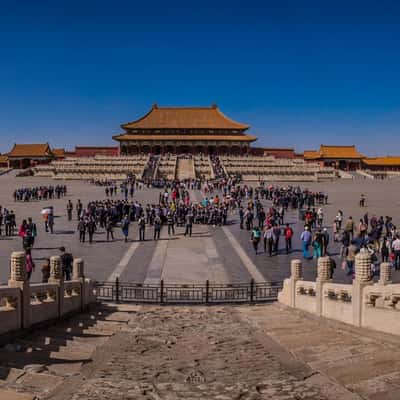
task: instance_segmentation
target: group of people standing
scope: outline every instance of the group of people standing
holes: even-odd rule
[[[52,185],[50,186],[40,186],[28,188],[29,187],[16,189],[13,194],[14,201],[24,201],[24,202],[45,200],[58,199],[67,195],[67,189],[66,185],[58,185],[54,186]]]

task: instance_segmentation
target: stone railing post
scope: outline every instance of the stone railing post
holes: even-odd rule
[[[384,285],[391,284],[392,282],[392,274],[391,267],[390,263],[384,262],[380,264],[380,275],[379,284]]]
[[[81,308],[82,312],[85,306],[86,291],[85,284],[84,267],[84,263],[83,259],[79,258],[73,260],[73,274],[72,279],[75,281],[79,281],[81,285],[80,295],[81,299]]]
[[[50,277],[47,283],[56,284],[58,287],[58,291],[57,295],[58,303],[58,315],[60,318],[63,314],[64,294],[64,283],[61,258],[60,256],[51,256],[50,259]]]
[[[355,256],[355,277],[353,281],[352,299],[353,313],[353,324],[356,326],[361,327],[363,318],[363,290],[365,286],[370,285],[372,281],[371,264],[371,256],[367,249],[361,249],[359,253]]]
[[[332,275],[331,270],[332,272],[332,261],[329,256],[326,256],[318,258],[317,270],[316,289],[316,314],[322,317],[324,296],[323,295],[323,287],[325,283],[332,281],[331,277]]]
[[[30,296],[30,290],[29,283],[27,279],[26,266],[26,257],[24,252],[19,251],[11,253],[10,266],[10,278],[8,282],[8,287],[19,288],[20,290],[21,305],[20,316],[20,324],[21,328],[25,329],[31,327],[31,310],[30,305],[31,301]]]
[[[303,276],[302,275],[302,264],[301,260],[297,259],[293,259],[291,262],[291,267],[290,288],[290,306],[292,307],[296,307],[296,283],[298,280],[302,280]]]

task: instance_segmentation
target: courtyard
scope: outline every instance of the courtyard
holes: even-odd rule
[[[299,220],[297,211],[289,211],[285,216],[285,222],[290,223],[294,230],[293,252],[287,256],[284,251],[284,241],[281,237],[279,256],[269,257],[262,253],[255,257],[250,240],[250,232],[239,229],[237,213],[229,214],[227,226],[194,225],[192,238],[184,237],[184,227],[177,227],[176,235],[168,236],[166,227],[162,229],[160,241],[153,241],[153,227],[146,227],[146,241],[140,243],[137,223],[131,224],[128,243],[124,242],[120,228],[115,228],[115,240],[107,242],[104,230],[97,230],[92,244],[79,242],[75,211],[71,222],[67,220],[66,204],[69,199],[75,205],[79,198],[85,206],[89,201],[106,199],[104,188],[81,181],[55,181],[51,179],[35,177],[17,178],[13,173],[0,176],[0,205],[16,213],[18,227],[24,218],[32,217],[38,228],[38,236],[32,253],[36,267],[31,279],[32,283],[41,281],[40,267],[46,258],[59,254],[59,247],[64,246],[73,256],[84,258],[86,275],[96,281],[114,281],[117,276],[122,282],[157,283],[162,279],[168,284],[204,283],[207,279],[212,283],[231,283],[248,282],[253,278],[256,282],[267,281],[281,281],[289,276],[291,258],[301,258],[300,234],[304,224]],[[351,282],[340,267],[339,252],[340,246],[332,241],[332,226],[334,217],[340,208],[344,213],[344,222],[350,214],[356,223],[364,214],[393,217],[394,223],[398,226],[400,219],[398,213],[400,202],[397,191],[398,180],[379,180],[359,179],[320,183],[310,183],[299,185],[312,191],[321,191],[328,194],[328,205],[324,206],[324,224],[328,229],[330,236],[329,252],[336,259],[337,267],[333,277],[335,282]],[[69,190],[66,197],[48,201],[14,202],[12,194],[16,188],[55,184],[64,182]],[[9,258],[12,251],[22,250],[22,241],[18,236],[10,237],[0,236],[0,282],[6,282],[9,274]],[[160,189],[147,188],[135,192],[133,199],[138,200],[143,206],[158,202]],[[41,214],[42,207],[53,206],[55,218],[54,235],[45,232]],[[304,279],[315,279],[317,260],[304,260]],[[192,201],[200,201],[203,195],[202,191],[190,191]],[[366,208],[360,208],[358,204],[361,192],[366,196]],[[266,200],[262,202],[266,209],[272,205]],[[394,273],[394,281],[398,280],[400,276]],[[119,194],[113,199],[123,197]]]

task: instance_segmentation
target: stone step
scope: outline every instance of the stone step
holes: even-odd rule
[[[35,395],[27,393],[17,393],[14,391],[6,389],[1,389],[0,387],[0,399],[3,400],[35,400]]]
[[[314,370],[324,375],[365,399],[374,400],[400,399],[400,355],[396,338],[384,339],[382,334],[372,333],[364,329],[358,329],[345,324],[327,320],[307,313],[285,307],[277,304],[262,309],[255,307],[242,311],[247,321],[254,324],[283,347],[288,350],[298,359],[306,363]]]
[[[26,352],[42,350],[55,351],[66,349],[84,353],[92,354],[95,350],[98,347],[92,344],[79,342],[72,340],[67,340],[59,338],[47,338],[39,336],[37,337],[29,337],[29,339],[20,339],[14,342],[15,344],[23,346],[23,347]]]

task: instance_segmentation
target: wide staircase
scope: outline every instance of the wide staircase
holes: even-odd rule
[[[46,399],[57,391],[61,391],[66,381],[81,374],[85,365],[93,362],[96,350],[101,347],[129,321],[129,315],[119,312],[111,306],[98,305],[88,312],[76,316],[54,325],[45,325],[32,331],[23,333],[12,339],[0,348],[0,400],[27,400]]]
[[[146,166],[145,166],[143,174],[143,179],[150,179],[150,180],[154,178],[157,167],[159,160],[159,156],[153,155],[151,156],[150,156]]]
[[[194,162],[192,158],[189,158],[184,156],[178,158],[178,162],[176,175],[176,179],[180,181],[186,180],[187,179],[196,179],[194,167]]]

